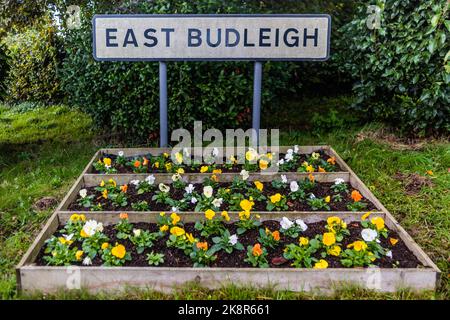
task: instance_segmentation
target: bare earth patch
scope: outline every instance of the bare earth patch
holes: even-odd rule
[[[425,146],[430,143],[437,141],[436,139],[432,138],[419,138],[409,137],[403,138],[399,137],[389,130],[390,129],[382,128],[377,130],[363,130],[357,134],[356,138],[356,142],[358,143],[366,139],[369,139],[382,144],[388,144],[391,149],[400,151],[407,150],[421,150]]]
[[[42,211],[47,210],[57,205],[58,202],[56,198],[52,197],[44,197],[40,199],[33,204],[33,209],[37,211]]]
[[[404,186],[405,192],[408,195],[413,195],[417,194],[421,191],[424,186],[431,187],[434,185],[430,178],[426,177],[420,175],[415,173],[409,174],[404,174],[400,172],[398,172],[392,177],[395,179],[402,182]]]

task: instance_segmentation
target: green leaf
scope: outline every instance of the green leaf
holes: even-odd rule
[[[449,32],[450,32],[450,20],[445,20],[444,24]]]
[[[433,27],[436,27],[438,25],[441,15],[439,14],[437,14],[431,19],[431,23]]]
[[[429,43],[428,47],[428,51],[431,53],[435,53],[434,52],[437,46],[437,42],[436,39],[432,39]]]

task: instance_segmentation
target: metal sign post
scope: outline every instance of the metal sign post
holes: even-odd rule
[[[159,84],[160,106],[160,147],[168,147],[168,117],[167,94],[167,67],[166,62],[160,61],[159,64]]]
[[[254,146],[259,145],[259,131],[260,127],[261,107],[261,100],[262,78],[262,62],[256,61],[254,65],[254,74],[253,97],[253,101],[252,124],[252,128],[254,129],[252,141]]]
[[[250,15],[246,14],[214,15],[148,15],[144,14],[128,15],[112,15],[96,15],[93,19],[93,57],[99,61],[159,61],[160,109],[160,146],[168,146],[167,91],[167,61],[254,61],[253,115],[252,126],[256,132],[251,139],[257,146],[259,137],[261,106],[262,62],[271,60],[284,61],[324,61],[328,59],[330,48],[331,16],[324,14],[264,14]]]

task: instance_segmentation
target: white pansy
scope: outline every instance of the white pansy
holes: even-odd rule
[[[193,184],[189,184],[186,188],[185,186],[185,190],[187,194],[191,194],[194,190],[195,188]]]
[[[290,184],[290,188],[291,192],[297,192],[299,190],[299,186],[297,182],[298,181],[292,181]]]
[[[145,180],[149,185],[153,185],[155,181],[155,179],[154,175],[149,175],[149,176],[145,178]]]
[[[316,197],[312,192],[309,197],[311,199],[315,199]]]
[[[211,154],[212,154],[213,157],[217,157],[219,154],[219,149],[216,147],[214,147]]]
[[[307,224],[301,219],[297,219],[295,222],[301,229],[303,232],[307,230],[308,228]]]
[[[286,230],[292,227],[294,223],[295,222],[290,221],[287,217],[283,217],[281,221],[280,220],[280,225],[282,229]]]
[[[238,239],[237,235],[236,234],[232,234],[234,235],[231,235],[228,242],[230,243],[228,244],[235,245],[237,243]]]
[[[175,182],[181,180],[181,175],[179,173],[175,173],[177,174],[172,175],[172,181]]]
[[[172,207],[171,210],[173,212],[178,212],[179,210],[179,208],[177,207]]]
[[[86,266],[92,265],[92,261],[90,257],[88,256],[87,256],[83,259],[82,264]]]
[[[288,179],[287,179],[286,175],[281,175],[281,181],[286,184],[288,183]]]
[[[82,229],[87,236],[89,237],[93,235],[97,232],[102,232],[103,230],[103,224],[98,222],[94,220],[88,220],[83,227],[83,229]]]
[[[193,197],[191,199],[191,203],[193,204],[197,203],[198,199],[197,201],[197,198]]]
[[[135,237],[139,237],[141,234],[142,230],[140,229],[133,229],[133,233]]]
[[[311,157],[316,160],[318,160],[320,158],[320,154],[315,152],[313,152]]]
[[[377,238],[378,234],[377,231],[369,228],[367,228],[362,230],[361,235],[364,241],[369,242],[373,241]]]
[[[294,153],[298,154],[299,150],[299,146],[297,145],[295,145],[294,148]]]
[[[277,163],[277,166],[283,165],[284,163],[284,159],[280,159]]]
[[[334,184],[337,185],[344,183],[345,183],[345,180],[341,178],[337,178],[334,180]]]
[[[110,169],[111,167],[111,165],[105,165],[106,170],[107,169]]]
[[[248,179],[249,175],[249,172],[244,169],[240,172],[240,174],[242,177],[242,178],[244,181]]]
[[[217,198],[213,200],[212,203],[214,207],[219,208],[220,208],[221,204],[222,206],[223,200],[222,198],[218,198],[217,200]]]
[[[168,193],[170,191],[170,187],[162,183],[159,184],[159,189],[161,192]]]
[[[62,235],[66,241],[71,241],[72,237],[73,239],[74,234],[73,233],[69,235],[63,235],[65,234]]]
[[[287,154],[291,154],[292,155],[294,151],[292,150],[294,149],[288,149],[287,152]]]
[[[140,180],[131,180],[130,183],[135,186],[138,186],[140,184]]]
[[[80,194],[81,198],[85,198],[87,195],[87,191],[86,189],[81,189],[79,192],[79,196]]]
[[[286,161],[287,162],[288,162],[292,160],[293,160],[293,156],[292,151],[291,153],[287,153],[284,158]]]
[[[118,154],[119,157],[123,157],[124,156],[124,152],[123,151],[119,151]]]
[[[204,194],[206,198],[211,198],[213,193],[213,188],[210,186],[205,186],[203,189],[203,194]]]
[[[386,256],[392,259],[392,251],[391,250],[387,252],[386,251]]]

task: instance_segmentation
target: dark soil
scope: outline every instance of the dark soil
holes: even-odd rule
[[[132,260],[125,263],[125,266],[148,266],[146,259],[146,255],[151,252],[160,253],[164,254],[164,263],[159,266],[163,267],[192,267],[193,265],[189,257],[184,254],[181,250],[171,248],[167,248],[166,243],[168,237],[167,235],[154,243],[153,247],[147,249],[141,254],[137,254],[135,248],[129,240],[121,240],[116,238],[116,232],[113,226],[105,226],[104,232],[110,239],[110,243],[114,244],[117,242],[123,244],[126,248],[127,252],[131,252]],[[375,262],[376,265],[383,268],[391,268],[395,267],[404,268],[415,268],[422,265],[395,232],[389,230],[389,236],[400,240],[394,247],[387,239],[381,238],[381,245],[385,248],[392,250],[393,260],[385,256]],[[240,251],[234,250],[230,255],[223,251],[217,252],[217,258],[211,265],[211,267],[232,267],[236,268],[251,267],[248,263],[243,260],[246,258],[247,246],[257,243],[259,234],[257,229],[249,231],[238,237],[240,242],[244,245],[245,251]],[[268,252],[268,260],[271,268],[282,268],[291,267],[289,262],[283,258],[283,250],[286,245],[292,243],[297,243],[298,240],[282,235],[279,242],[279,246],[274,249],[266,248]],[[348,228],[350,232],[350,236],[345,237],[342,243],[342,248],[345,249],[347,245],[357,240],[361,240],[361,233],[362,227],[358,222],[348,223]],[[326,222],[308,223],[308,229],[300,235],[311,239],[317,234],[321,234],[326,232],[325,226]],[[193,233],[195,237],[207,242],[211,246],[213,241],[203,238],[195,229],[193,223],[188,223],[184,225],[186,232]],[[158,230],[158,225],[150,223],[136,223],[133,227],[154,232]],[[337,268],[344,267],[340,264],[339,257],[329,256],[326,258],[330,268]],[[279,229],[279,222],[275,221],[264,221],[261,228],[268,227],[271,231]],[[43,259],[44,253],[44,248],[42,248],[36,260],[36,265],[47,265]],[[235,233],[237,228],[233,223],[226,226],[232,235]],[[100,266],[102,262],[98,255],[93,261],[93,266]],[[319,251],[314,257],[321,259]],[[74,243],[80,247],[80,244]]]
[[[86,188],[89,195],[95,194],[95,204],[101,203],[104,211],[123,211],[132,210],[131,204],[146,200],[150,207],[150,211],[167,211],[171,210],[171,206],[153,201],[152,198],[155,193],[153,192],[138,195],[134,185],[129,185],[127,193],[128,202],[127,206],[121,207],[114,206],[112,202],[103,198],[100,192],[96,191],[94,186]],[[329,195],[331,196],[335,194],[331,189],[332,183],[316,183],[314,188],[307,192],[312,193],[317,197],[323,198]],[[342,199],[341,203],[332,201],[328,204],[332,211],[349,211],[346,206],[354,201],[350,197],[351,189],[349,189],[349,193],[341,193]],[[306,200],[297,200],[295,201],[288,201],[288,211],[312,211]],[[276,189],[268,182],[264,183],[263,193],[267,198],[271,195],[278,193],[286,195],[290,192],[288,188],[283,190]],[[184,189],[175,189],[172,185],[170,193],[171,199],[179,200],[183,198],[184,193]],[[266,201],[256,201],[252,211],[266,211]],[[80,211],[84,211],[87,209],[77,203],[78,199],[69,205],[69,210]],[[360,201],[367,204],[365,211],[377,209],[367,198]],[[202,192],[203,188],[203,184],[194,184],[196,192]],[[228,204],[224,202],[219,210],[229,210]],[[184,211],[194,211],[195,204],[188,203],[189,209]],[[226,188],[230,186],[230,183],[219,183],[220,188]]]
[[[106,157],[112,159],[113,165],[117,172],[122,174],[127,173],[133,173],[133,168],[129,166],[119,165],[115,164],[115,160],[118,156],[111,154],[105,154],[100,158]],[[222,165],[216,165],[216,169],[221,169],[223,173],[233,173],[240,172],[243,168],[241,164],[237,164],[231,168],[227,168]],[[297,162],[297,166],[291,171],[295,171],[302,163],[310,158],[310,154],[300,154],[299,160]],[[163,168],[156,169],[156,168],[149,167],[145,173],[166,173],[166,170]],[[199,169],[193,169],[186,165],[182,167],[185,171],[185,173],[199,173]],[[327,153],[322,150],[315,151],[320,154],[320,158],[326,161],[330,157]],[[139,157],[145,156],[147,159],[151,159],[152,155],[148,154],[144,154],[139,156],[133,157],[126,157],[127,160],[133,160]],[[341,167],[337,163],[333,166],[335,167],[334,172],[339,172],[343,171]],[[284,158],[285,154],[279,153],[279,159]],[[94,173],[105,173],[95,170],[97,169],[93,168],[92,169]],[[226,160],[224,157],[223,164]]]

